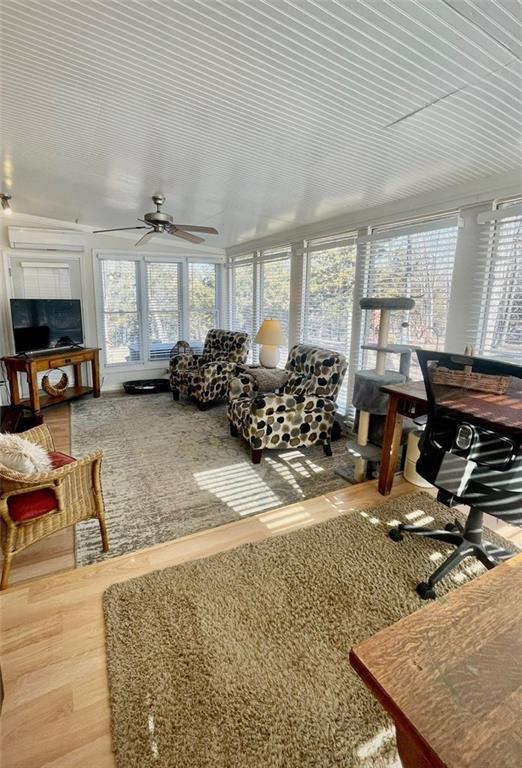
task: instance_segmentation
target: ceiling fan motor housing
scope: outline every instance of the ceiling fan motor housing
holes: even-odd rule
[[[172,225],[173,220],[171,215],[157,211],[153,212],[147,213],[144,216],[144,220],[149,224],[154,227],[163,231],[166,226]]]
[[[144,216],[144,221],[154,227],[157,232],[164,232],[167,227],[173,225],[173,219],[171,215],[161,212],[160,208],[166,201],[165,196],[158,194],[152,196],[152,199],[157,208],[155,212],[146,213]]]

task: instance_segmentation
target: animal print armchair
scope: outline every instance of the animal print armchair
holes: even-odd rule
[[[218,329],[210,329],[207,334],[202,355],[198,357],[190,354],[172,356],[170,360],[170,383],[174,400],[179,400],[180,392],[194,399],[201,410],[205,410],[210,403],[225,396],[230,377],[234,374],[237,365],[246,361],[250,342],[249,335],[245,332],[235,332]]]
[[[336,399],[347,368],[345,357],[337,352],[304,345],[296,345],[290,351],[286,367],[289,375],[286,383],[279,391],[272,393],[261,393],[257,391],[253,378],[245,371],[230,380],[227,411],[232,436],[240,435],[250,444],[253,464],[260,463],[263,448],[282,449],[312,445],[318,442],[322,443],[326,455],[331,455],[331,432],[334,420]]]

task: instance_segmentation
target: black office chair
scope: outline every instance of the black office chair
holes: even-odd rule
[[[522,367],[517,365],[447,353],[418,350],[417,353],[425,382],[428,400],[427,424],[419,445],[420,454],[416,467],[418,473],[438,489],[438,500],[450,507],[459,504],[469,505],[470,510],[464,527],[457,519],[443,530],[400,524],[388,533],[394,541],[402,541],[404,533],[419,535],[456,546],[456,550],[432,574],[427,581],[417,584],[417,593],[424,599],[435,599],[435,584],[468,557],[473,556],[490,569],[513,554],[482,539],[483,512],[518,526],[522,526]],[[465,366],[472,366],[472,373],[512,377],[505,396],[470,391],[455,384],[439,383],[442,368],[462,372]]]

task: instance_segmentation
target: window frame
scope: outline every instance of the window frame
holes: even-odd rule
[[[361,248],[363,261],[362,296],[374,295],[375,291],[372,287],[372,276],[375,272],[372,268],[375,255],[372,251],[372,244],[412,236],[421,236],[440,231],[455,228],[455,248],[452,261],[450,285],[447,302],[447,310],[445,316],[444,334],[437,338],[437,348],[443,351],[448,333],[448,321],[450,306],[451,290],[458,251],[459,223],[459,209],[452,209],[409,219],[401,219],[387,223],[368,226],[367,234],[358,236],[358,244]],[[369,343],[371,318],[373,313],[358,311],[362,313],[360,339],[360,345]],[[361,349],[358,365],[364,368],[374,366],[370,360],[373,353]],[[396,342],[421,348],[430,348],[423,342],[408,339]],[[411,311],[403,311],[403,322],[409,322]],[[416,359],[413,353],[412,358],[413,371],[416,369]]]
[[[315,343],[308,340],[307,335],[307,314],[309,307],[309,286],[314,254],[324,254],[337,248],[350,247],[355,249],[353,264],[354,270],[354,282],[351,292],[351,311],[347,323],[345,348],[337,351],[346,357],[347,363],[350,360],[357,289],[357,265],[358,261],[357,240],[357,231],[349,231],[317,238],[311,238],[305,241],[303,252],[304,264],[302,282],[301,316],[299,326],[299,342],[306,344]],[[349,416],[350,385],[351,381],[348,370],[340,390],[336,405],[337,411],[347,419]],[[325,341],[325,348],[333,349],[332,342]]]
[[[248,362],[257,365],[259,358],[259,345],[254,340],[260,327],[262,320],[263,282],[264,273],[263,266],[268,263],[274,263],[278,261],[288,261],[289,269],[289,294],[288,317],[289,332],[291,325],[291,307],[293,256],[291,244],[285,244],[276,247],[272,247],[263,251],[250,251],[244,254],[228,258],[226,262],[228,303],[227,327],[233,330],[245,330],[251,334],[251,341]],[[252,330],[236,328],[235,315],[234,281],[234,269],[252,267]],[[288,331],[287,336],[288,352],[292,344]],[[286,360],[280,358],[279,367],[286,365]]]
[[[216,310],[218,320],[222,312],[223,293],[221,289],[222,271],[224,264],[224,257],[213,254],[196,257],[178,254],[170,256],[164,253],[151,253],[141,254],[125,251],[95,250],[93,254],[96,329],[102,366],[108,373],[166,369],[168,365],[168,357],[151,360],[147,325],[148,321],[147,263],[179,263],[179,295],[180,339],[189,338],[189,291],[188,287],[189,273],[188,266],[189,262],[209,263],[216,266]],[[104,302],[101,271],[103,260],[112,260],[133,261],[137,263],[137,294],[141,348],[140,359],[134,361],[111,363],[107,361],[104,328]]]
[[[213,261],[188,257],[187,262],[187,288],[190,293],[190,275],[191,267],[200,264],[214,266],[215,284],[214,299],[214,307],[211,311],[214,316],[214,322],[211,328],[219,328],[220,322],[222,301],[221,280],[221,276],[218,263]],[[187,312],[188,316],[187,323],[187,339],[189,342],[198,340],[192,338],[192,323],[191,316],[193,311],[208,311],[203,307],[195,307],[190,304],[190,294],[187,303]],[[204,343],[205,339],[200,340]]]

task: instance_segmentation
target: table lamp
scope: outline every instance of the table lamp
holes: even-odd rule
[[[271,319],[265,319],[262,324],[255,338],[255,342],[262,345],[259,352],[259,361],[262,366],[268,368],[275,368],[278,363],[280,354],[279,347],[286,345],[286,340],[279,320]]]

